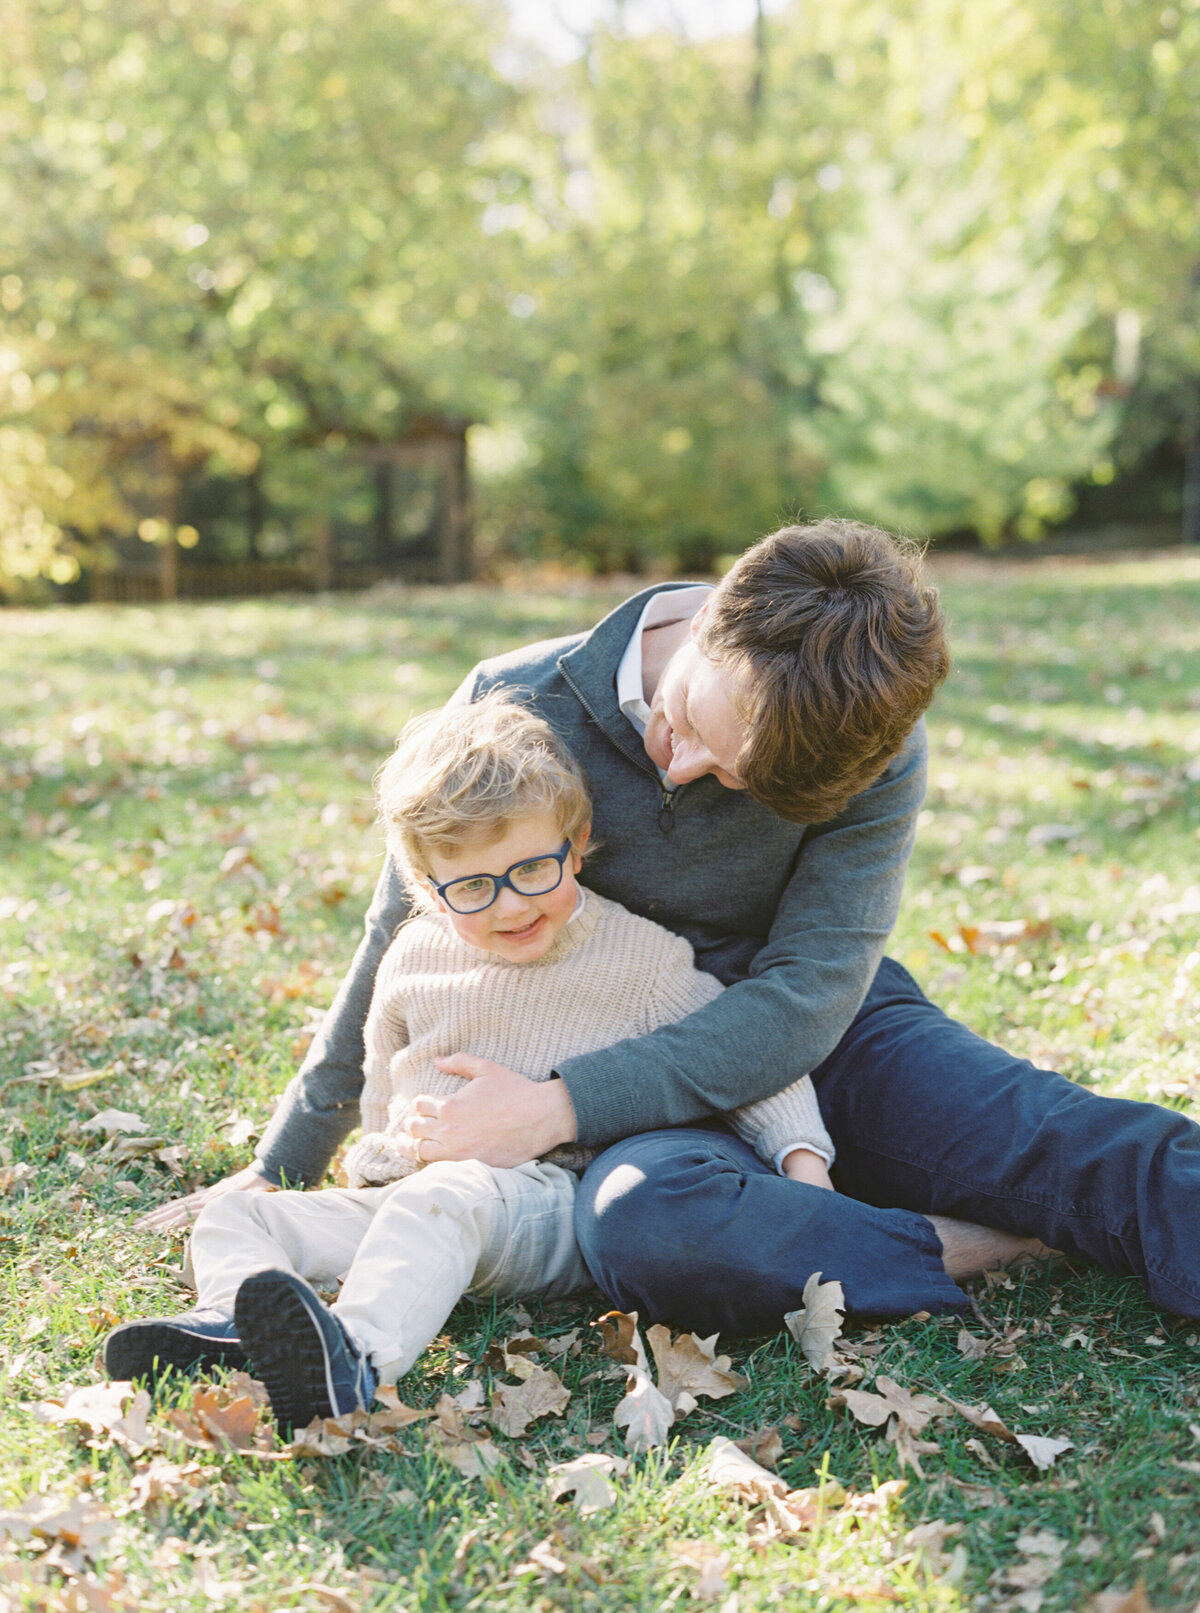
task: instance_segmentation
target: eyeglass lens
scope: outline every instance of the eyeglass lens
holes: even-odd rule
[[[556,857],[543,857],[524,863],[508,871],[507,882],[520,894],[529,896],[548,893],[557,887],[562,877],[562,865]],[[458,912],[467,913],[479,911],[491,905],[504,881],[490,876],[475,876],[454,883],[444,888],[444,896],[450,906]]]

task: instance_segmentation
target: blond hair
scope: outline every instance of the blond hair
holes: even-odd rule
[[[471,704],[443,708],[412,719],[401,732],[395,751],[375,776],[379,820],[384,826],[387,846],[412,894],[421,896],[431,854],[451,854],[468,841],[500,839],[518,817],[546,812],[554,816],[562,838],[581,852],[591,820],[591,801],[583,773],[548,724],[502,689],[492,690]]]

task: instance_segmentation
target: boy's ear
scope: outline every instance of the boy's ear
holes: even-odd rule
[[[689,634],[693,639],[697,638],[703,627],[709,607],[710,601],[706,600],[695,613],[691,619],[689,626]]]
[[[574,860],[574,872],[579,873],[582,861],[582,855],[586,848],[590,838],[591,830],[591,824],[587,823],[579,830],[574,838],[573,846]]]
[[[424,893],[432,908],[437,911],[444,913],[451,911],[443,899],[434,888],[429,877],[414,871],[413,877]]]

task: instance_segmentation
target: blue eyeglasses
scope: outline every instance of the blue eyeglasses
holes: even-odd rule
[[[562,881],[564,863],[573,848],[568,838],[557,852],[545,854],[513,864],[500,876],[481,874],[458,878],[442,884],[431,881],[432,887],[454,912],[465,915],[481,912],[494,903],[505,886],[523,897],[546,894],[556,889]]]

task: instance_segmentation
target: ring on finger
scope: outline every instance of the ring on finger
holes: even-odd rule
[[[423,1156],[422,1149],[424,1141],[424,1137],[417,1137],[414,1142],[414,1154],[418,1167],[423,1166],[426,1162]]]

